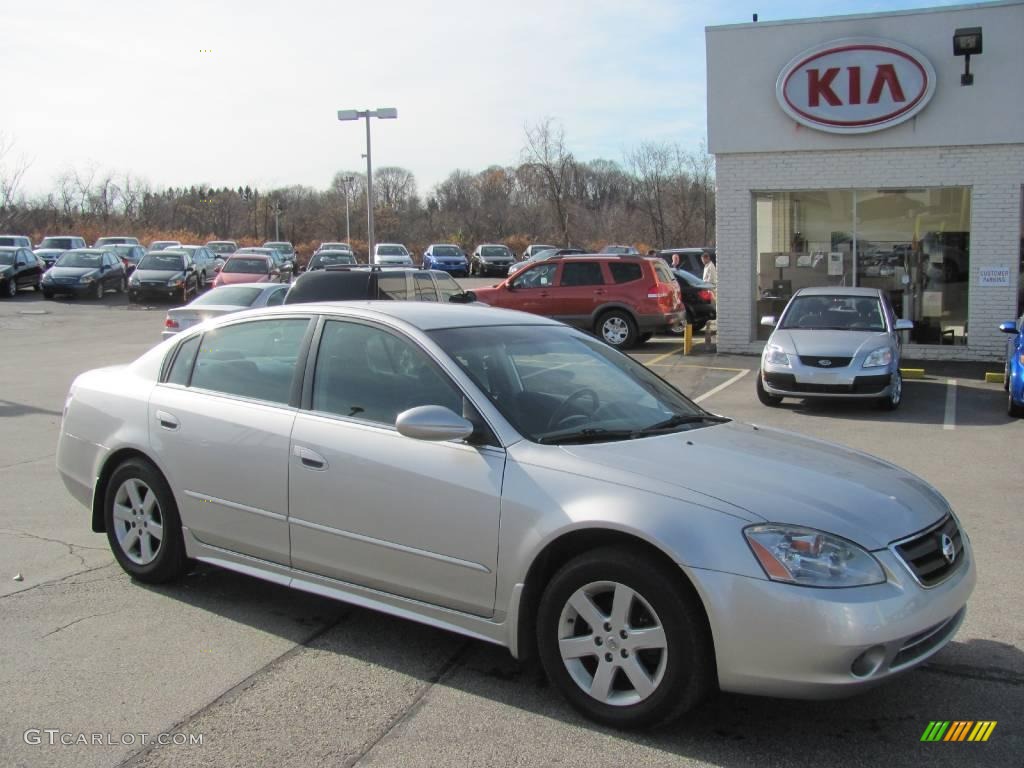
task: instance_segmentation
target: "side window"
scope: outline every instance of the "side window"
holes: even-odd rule
[[[196,335],[178,346],[176,356],[166,379],[167,383],[187,386],[199,346],[201,335]]]
[[[423,351],[409,341],[384,330],[351,322],[329,321],[323,329],[314,375],[312,406],[314,410],[393,426],[398,415],[405,410],[422,405],[442,405],[460,414],[462,406],[462,394]]]
[[[599,262],[566,262],[563,267],[560,285],[565,286],[585,286],[600,285],[604,282]]]
[[[642,269],[640,264],[629,262],[618,263],[612,262],[608,264],[613,281],[617,284],[631,282],[642,278]]]
[[[518,289],[550,287],[553,284],[558,265],[557,263],[545,263],[526,270],[516,276],[513,281],[512,286]]]
[[[206,333],[196,359],[191,386],[239,396],[279,403],[288,403],[299,351],[309,321],[305,319],[272,319],[248,322],[216,329]]]
[[[416,301],[437,302],[437,294],[431,274],[424,272],[414,273],[414,281],[416,288]]]
[[[461,296],[464,292],[463,288],[447,273],[437,272],[434,277],[440,297],[441,303],[449,303],[452,297],[457,295]]]
[[[409,300],[408,289],[405,271],[389,274],[382,274],[377,278],[379,294],[379,298],[383,299],[402,300]]]
[[[20,250],[16,252],[16,266],[25,266],[28,262],[25,252]]]
[[[266,302],[266,306],[275,306],[282,305],[288,289],[283,287],[275,290],[269,295]]]

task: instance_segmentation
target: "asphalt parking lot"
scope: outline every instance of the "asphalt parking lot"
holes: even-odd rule
[[[973,370],[947,368],[920,381],[908,381],[902,409],[891,414],[858,404],[760,406],[754,394],[754,358],[710,354],[700,342],[689,357],[676,340],[655,339],[634,355],[713,412],[844,443],[894,461],[933,483],[956,508],[975,546],[979,580],[965,623],[953,643],[925,666],[880,689],[844,701],[800,702],[722,695],[671,728],[629,735],[595,726],[576,715],[529,665],[519,665],[499,648],[203,565],[178,584],[156,588],[133,583],[113,561],[104,535],[90,533],[86,511],[65,492],[53,465],[63,399],[74,376],[88,368],[129,361],[159,340],[165,307],[135,307],[111,293],[102,303],[82,300],[47,301],[25,292],[0,306],[0,764],[19,766],[281,765],[382,766],[573,766],[1024,765],[1024,630],[1020,459],[1024,422],[1007,418],[1002,388],[971,377]],[[998,720],[987,743],[920,743],[921,735],[931,720]],[[202,735],[203,745],[143,745],[141,733]],[[46,728],[65,734],[102,734],[102,744],[49,744]]]

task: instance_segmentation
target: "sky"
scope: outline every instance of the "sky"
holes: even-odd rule
[[[421,194],[458,168],[477,172],[490,165],[513,165],[520,160],[525,128],[549,117],[562,124],[570,150],[579,158],[621,160],[625,151],[645,141],[672,141],[696,150],[706,134],[704,26],[748,22],[755,11],[763,21],[936,6],[941,0],[786,0],[770,3],[699,0],[436,0],[432,2],[327,0],[91,0],[0,0],[0,23],[5,40],[0,62],[0,133],[12,147],[5,162],[29,161],[23,190],[32,195],[53,190],[57,176],[68,169],[129,172],[157,187],[186,185],[271,187],[299,184],[325,189],[337,170],[365,170],[365,124],[336,120],[337,109],[398,108],[398,120],[372,121],[373,166],[400,165],[415,173]]]

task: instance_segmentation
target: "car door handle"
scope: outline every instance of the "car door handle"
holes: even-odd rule
[[[297,445],[293,447],[293,454],[299,458],[303,466],[310,469],[319,471],[326,470],[328,466],[326,459],[317,453],[307,448]]]
[[[155,414],[156,419],[162,428],[169,430],[177,430],[181,424],[176,417],[171,414],[161,410],[157,410]]]
[[[548,291],[541,291],[539,294],[540,297],[545,298],[549,296],[550,295]]]
[[[595,295],[605,295],[605,293],[606,293],[604,289],[596,289],[595,291]]]

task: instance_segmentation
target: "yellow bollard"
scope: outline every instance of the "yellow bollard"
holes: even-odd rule
[[[1004,372],[985,372],[985,380],[987,383],[991,383],[1004,384]]]
[[[692,324],[686,323],[684,331],[684,344],[683,355],[691,355],[693,344],[693,333]]]

